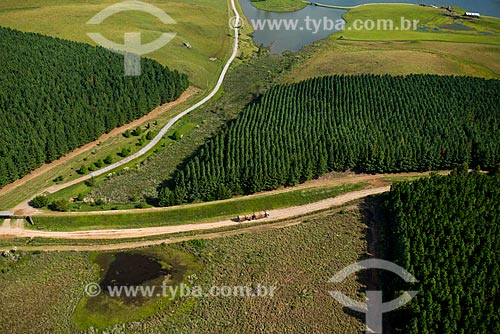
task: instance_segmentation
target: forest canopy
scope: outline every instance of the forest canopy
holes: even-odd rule
[[[362,75],[358,76],[334,76],[310,79],[299,83],[275,86],[244,111],[238,119],[230,124],[200,149],[175,176],[171,186],[160,190],[160,206],[203,200],[223,199],[236,194],[248,194],[297,184],[333,171],[355,169],[367,172],[397,172],[451,169],[464,162],[484,168],[492,168],[500,159],[500,81],[475,78],[427,75],[393,76]]]
[[[405,268],[418,279],[418,295],[414,298],[398,320],[404,328],[402,332],[412,334],[441,333],[445,334],[466,333],[500,333],[500,264],[499,260],[500,240],[500,178],[472,173],[468,175],[456,175],[445,177],[435,176],[410,183],[401,183],[394,186],[387,199],[388,214],[389,218],[385,230],[388,259]],[[399,290],[400,278],[392,284],[386,284],[393,290]]]
[[[39,34],[22,32],[0,27],[0,188],[25,175],[46,162],[50,162],[116,128],[146,114],[161,104],[177,99],[189,85],[187,76],[149,59],[142,59],[142,75],[137,77],[124,77],[124,57],[103,48],[44,36]]]

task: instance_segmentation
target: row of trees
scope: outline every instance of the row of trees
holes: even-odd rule
[[[152,60],[142,59],[142,75],[138,77],[124,77],[123,57],[105,49],[31,33],[25,33],[5,28],[0,28],[0,98],[0,187],[25,175],[45,162],[50,162],[76,148],[96,139],[102,134],[142,116],[161,104],[177,99],[187,88],[189,84],[187,76],[171,70]]]
[[[397,315],[404,328],[403,332],[409,334],[446,333],[500,333],[500,262],[499,258],[500,242],[500,178],[473,173],[465,176],[457,173],[453,176],[445,177],[435,176],[410,183],[395,184],[389,195],[388,204],[390,220],[386,227],[386,234],[389,259],[406,269],[420,281],[417,285],[419,293],[411,302],[403,315]],[[399,278],[390,285],[391,290],[398,290]]]
[[[163,205],[195,201],[220,199],[236,194],[246,194],[293,185],[322,175],[329,171],[356,169],[368,172],[387,172],[420,171],[452,168],[463,161],[490,169],[500,158],[500,81],[465,77],[448,77],[428,75],[415,75],[403,77],[363,75],[359,76],[335,76],[311,79],[297,84],[275,86],[257,102],[249,106],[236,121],[230,124],[199,151],[175,177],[175,186],[161,191]]]

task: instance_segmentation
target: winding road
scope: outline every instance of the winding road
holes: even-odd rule
[[[234,25],[234,41],[232,53],[224,67],[214,88],[207,96],[197,103],[182,112],[170,120],[147,145],[137,152],[119,161],[99,170],[66,183],[58,185],[54,189],[50,188],[43,191],[41,193],[58,191],[87,180],[107,173],[119,167],[123,166],[136,159],[144,155],[154,148],[166,134],[175,123],[188,114],[202,106],[212,99],[220,89],[228,71],[237,56],[239,48],[239,33],[241,17],[236,7],[235,0],[231,0],[232,11],[233,11],[235,15],[231,20],[231,24]],[[21,203],[13,209],[14,212],[25,209],[28,207],[27,203]]]
[[[241,19],[235,4],[235,0],[231,0],[232,9],[235,14],[235,18],[231,22],[235,22],[234,27],[234,42],[232,54],[225,65],[213,90],[203,99],[171,119],[159,132],[146,146],[137,152],[122,160],[97,171],[94,172],[87,175],[87,179],[93,177],[99,176],[109,172],[112,170],[122,166],[144,155],[156,146],[174,124],[188,114],[210,101],[217,93],[221,87],[228,71],[231,65],[237,56],[239,45],[239,23]]]

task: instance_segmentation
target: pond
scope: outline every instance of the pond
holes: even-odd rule
[[[286,13],[282,13],[263,11],[256,8],[251,4],[250,0],[239,0],[244,14],[254,27],[257,19],[261,25],[263,22],[263,27],[255,30],[253,38],[257,45],[263,45],[270,48],[272,53],[281,53],[286,50],[297,51],[306,45],[310,44],[315,41],[322,39],[338,31],[335,27],[325,23],[325,18],[334,22],[339,22],[346,10],[335,9],[313,6],[308,6],[301,10],[294,12]],[[474,2],[467,0],[457,0],[453,1],[445,0],[422,1],[422,2],[442,6],[452,5],[461,7],[467,10],[478,12],[484,15],[500,17],[500,1],[496,0],[485,0]],[[340,6],[354,6],[366,3],[378,3],[382,2],[389,3],[420,3],[419,1],[389,0],[317,0],[314,2]],[[284,29],[283,20],[297,20],[299,29]],[[269,23],[272,19],[275,22],[281,22],[281,28],[277,30],[277,26],[270,27]],[[305,21],[306,17],[310,19],[309,27]]]
[[[100,258],[98,257],[96,262],[100,263],[101,269],[105,270],[105,274],[100,283],[102,291],[108,291],[108,287],[115,286],[136,286],[163,276],[170,275],[172,270],[168,268],[162,268],[162,266],[157,259],[141,254],[121,252],[113,255],[111,259],[111,254],[102,254]],[[106,264],[110,259],[111,261],[106,271]]]
[[[170,295],[162,295],[163,287],[176,287],[184,281],[185,276],[198,271],[201,267],[192,254],[167,247],[159,246],[151,249],[125,252],[91,254],[91,260],[98,270],[99,279],[95,281],[101,288],[100,292],[95,295],[83,294],[72,317],[73,321],[78,328],[85,329],[91,326],[98,328],[104,328],[127,321],[135,321],[151,315],[168,303],[173,302]],[[125,291],[139,291],[126,294]],[[120,295],[113,295],[120,291]]]

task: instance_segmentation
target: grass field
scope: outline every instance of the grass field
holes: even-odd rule
[[[198,222],[204,222],[222,219],[234,218],[239,214],[301,205],[340,195],[340,194],[361,189],[366,185],[362,183],[332,187],[298,190],[270,195],[236,199],[208,204],[194,205],[153,212],[125,214],[87,215],[34,216],[35,228],[54,231],[65,231],[97,229],[145,227],[188,224]]]
[[[343,16],[347,23],[345,29],[333,36],[341,36],[345,39],[352,40],[418,40],[496,44],[500,44],[500,19],[491,17],[482,17],[478,19],[467,19],[450,16],[446,10],[413,5],[397,4],[368,4],[351,9]],[[383,29],[383,25],[370,31],[364,27],[360,30],[356,29],[356,20],[372,20],[376,21],[381,19],[391,19],[394,23],[394,29]],[[418,20],[417,30],[405,30],[400,26],[401,18],[411,21]]]
[[[338,40],[332,37],[318,42],[302,51],[307,55],[307,61],[301,63],[290,73],[285,78],[284,82],[298,82],[311,77],[339,74],[390,74],[394,75],[419,74],[460,75],[500,79],[500,46],[469,43],[438,42],[428,41],[356,41]]]
[[[46,0],[26,0],[21,2],[14,0],[2,0],[0,4],[0,25],[24,31],[31,31],[71,40],[95,44],[85,33],[92,32],[99,32],[109,39],[117,43],[123,43],[123,33],[133,31],[142,31],[142,43],[148,43],[159,37],[162,32],[174,32],[178,35],[165,47],[146,56],[158,61],[163,64],[188,74],[191,82],[198,87],[205,89],[213,85],[229,51],[231,42],[227,35],[229,31],[227,23],[228,17],[228,10],[227,1],[209,0],[201,0],[194,2],[182,0],[168,1],[153,0],[147,2],[156,6],[168,13],[177,23],[176,25],[166,25],[150,14],[138,12],[122,12],[106,19],[101,25],[95,26],[86,24],[95,14],[117,2],[108,0],[87,1],[83,0],[66,1]],[[190,49],[183,46],[183,42],[188,42],[194,47]],[[218,59],[214,61],[210,60],[211,56]]]
[[[323,217],[306,219],[299,225],[284,229],[267,231],[197,242],[187,242],[170,246],[160,246],[141,250],[147,252],[185,252],[194,257],[199,268],[195,276],[188,280],[191,286],[200,286],[204,289],[214,286],[255,286],[259,284],[276,287],[274,298],[177,298],[172,302],[142,310],[135,317],[135,321],[113,327],[112,333],[120,334],[165,333],[254,333],[264,331],[270,333],[297,332],[297,327],[303,332],[360,333],[364,330],[360,319],[349,314],[327,294],[329,290],[337,289],[358,300],[363,300],[360,291],[365,284],[354,275],[340,284],[332,285],[328,283],[329,278],[346,266],[366,256],[366,226],[363,222],[363,216],[358,209],[347,209],[337,213],[326,213]],[[88,314],[80,312],[86,300],[80,300],[85,284],[99,279],[98,268],[93,265],[92,259],[99,254],[55,252],[54,253],[24,254],[18,262],[6,265],[8,271],[0,275],[0,286],[5,297],[1,299],[0,331],[13,334],[22,333],[91,333],[78,329],[92,324],[103,325],[111,323],[110,319],[100,322]],[[152,316],[138,320],[145,315]]]
[[[0,332],[13,334],[30,333],[75,333],[76,329],[71,320],[72,313],[82,295],[85,284],[93,279],[96,273],[88,260],[88,256],[83,253],[23,253],[19,259],[15,261],[6,260],[4,257],[0,257],[0,263],[5,272],[0,272],[0,289],[2,293],[0,300]]]
[[[296,11],[301,9],[307,6],[307,4],[300,0],[265,0],[261,1],[252,1],[252,5],[259,9],[267,11],[278,12],[287,12]]]
[[[306,47],[300,53],[305,58],[285,77],[284,82],[297,82],[313,77],[337,74],[350,74],[354,75],[367,73],[400,75],[419,74],[460,75],[500,79],[500,18],[483,17],[478,20],[466,20],[449,16],[445,10],[409,5],[387,4],[379,5],[371,4],[350,9],[344,16],[347,22],[346,30],[340,32]],[[392,19],[397,28],[401,17],[410,20],[419,20],[418,31],[372,31],[351,29],[355,20],[363,20]]]
[[[342,213],[305,221],[300,225],[284,229],[208,240],[203,248],[194,248],[190,245],[179,245],[180,249],[195,252],[204,264],[193,284],[207,289],[212,286],[250,286],[255,287],[259,284],[276,287],[274,298],[185,298],[177,300],[173,307],[142,321],[131,329],[119,333],[264,333],[363,333],[364,327],[360,318],[350,315],[328,294],[329,290],[340,290],[352,298],[363,300],[360,291],[364,285],[353,275],[340,284],[331,285],[327,281],[341,269],[366,256],[365,224],[361,213],[357,210],[347,210]]]

